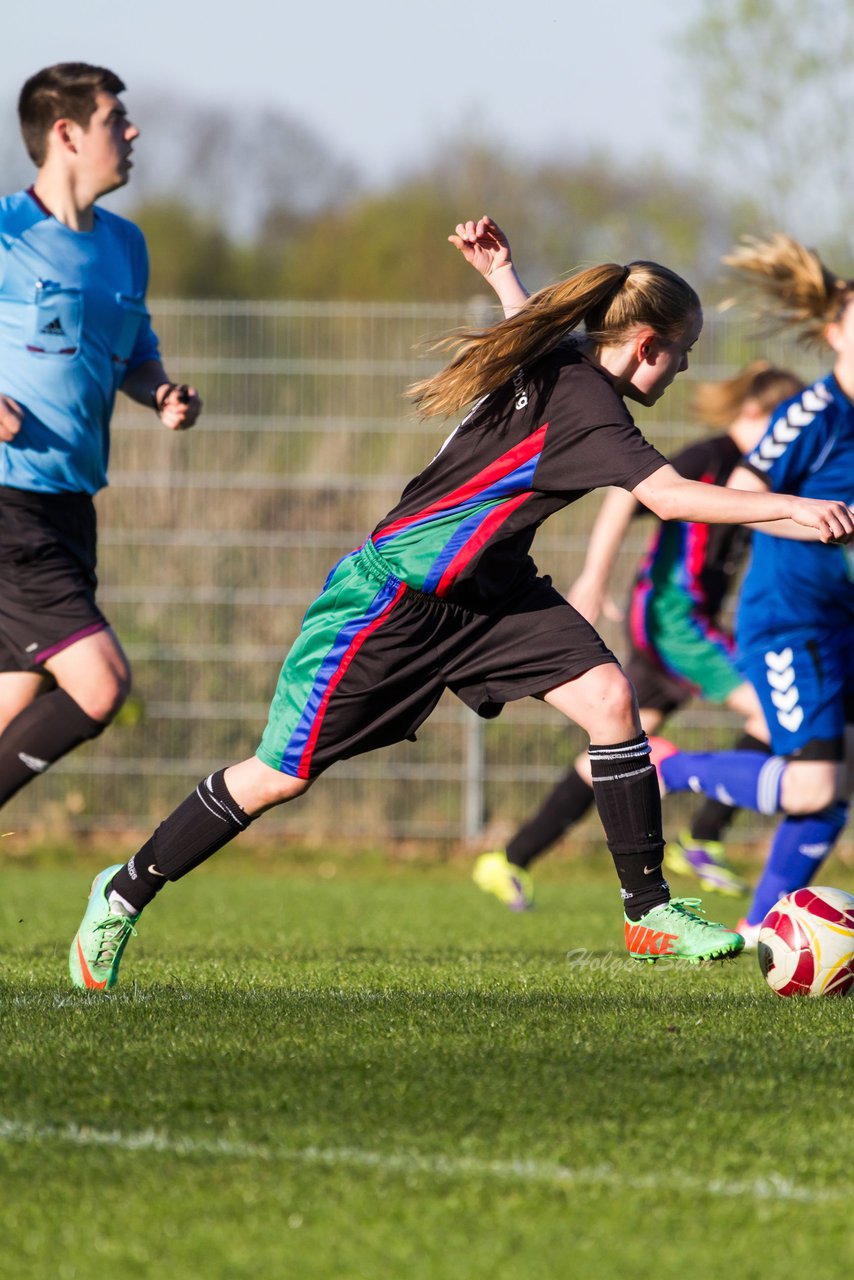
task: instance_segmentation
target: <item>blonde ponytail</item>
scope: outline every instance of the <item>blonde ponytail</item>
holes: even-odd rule
[[[781,402],[799,393],[804,385],[799,377],[791,371],[772,365],[768,360],[758,359],[749,363],[739,373],[728,379],[698,384],[694,392],[692,403],[694,417],[706,425],[723,430],[733,423],[748,401],[753,401],[763,413],[769,413]]]
[[[837,319],[842,308],[854,292],[854,282],[839,277],[828,269],[818,254],[784,233],[776,232],[767,238],[745,237],[736,248],[722,259],[743,280],[752,299],[753,315],[771,332],[795,328],[798,340],[806,344],[822,343],[827,324]]]
[[[519,368],[526,368],[553,349],[584,322],[587,336],[599,347],[619,344],[639,325],[648,324],[665,339],[677,336],[692,313],[702,308],[697,294],[679,275],[655,263],[639,261],[625,266],[609,263],[589,268],[534,294],[520,311],[486,330],[465,331],[440,342],[437,348],[456,352],[448,365],[438,373],[411,386],[408,391],[422,417],[451,416],[469,404],[510,381]]]

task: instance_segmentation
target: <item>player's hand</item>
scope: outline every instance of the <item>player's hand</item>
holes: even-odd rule
[[[162,422],[169,430],[183,430],[191,428],[197,421],[202,408],[202,402],[196,389],[185,384],[173,385],[158,403],[158,412]]]
[[[10,397],[0,394],[0,442],[7,443],[13,441],[20,429],[24,416],[24,408]]]
[[[623,612],[608,593],[603,583],[587,578],[582,575],[572,586],[567,596],[568,602],[593,626],[601,614],[610,621],[617,622],[623,621]]]
[[[796,499],[792,518],[798,523],[817,530],[821,541],[828,544],[843,545],[851,543],[854,538],[854,511],[845,503],[840,501],[808,499]]]
[[[447,238],[463,255],[466,261],[471,265],[486,279],[501,267],[512,265],[512,257],[508,239],[497,224],[488,216],[484,214],[477,222],[469,221],[457,224],[455,232]]]

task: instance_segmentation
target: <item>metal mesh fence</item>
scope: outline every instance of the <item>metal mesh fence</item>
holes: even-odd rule
[[[149,413],[122,399],[114,421],[110,488],[99,497],[101,601],[134,664],[134,695],[119,720],[103,737],[74,753],[14,800],[3,818],[7,825],[80,829],[145,828],[165,813],[207,772],[255,751],[283,655],[330,565],[362,540],[445,438],[447,424],[418,424],[403,397],[404,386],[439,363],[424,344],[456,327],[493,318],[492,308],[290,303],[272,304],[164,302],[152,308],[171,375],[199,386],[206,402],[202,422],[192,433],[172,435]],[[263,829],[318,838],[501,839],[538,801],[584,744],[581,732],[532,699],[509,706],[498,721],[483,723],[448,694],[413,743],[340,764],[300,803],[266,816]],[[727,376],[757,352],[735,326],[710,322],[694,364],[656,410],[639,414],[643,431],[667,454],[696,434],[687,409],[693,380]],[[547,523],[534,544],[537,563],[564,590],[577,574],[599,498],[593,494]],[[728,741],[739,725],[726,711],[696,703],[681,714],[676,732],[684,745]],[[649,531],[639,520],[622,555],[617,590],[625,588]],[[792,363],[805,377],[817,373],[802,356],[766,348],[762,353]],[[619,654],[624,648],[620,627],[604,623],[604,638]],[[578,832],[579,839],[602,838],[595,819]],[[739,819],[751,835],[753,816]]]

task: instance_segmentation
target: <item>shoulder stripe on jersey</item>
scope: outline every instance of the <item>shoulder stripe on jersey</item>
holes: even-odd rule
[[[488,489],[540,455],[549,423],[544,423],[541,427],[456,489],[419,511],[407,516],[403,516],[378,531],[373,539],[377,545],[407,528],[448,510],[468,503],[482,501]]]
[[[425,584],[425,590],[434,590],[437,597],[445,595],[466,566],[514,511],[531,498],[532,494],[528,491],[517,495],[496,507],[491,508],[485,515],[478,513],[475,529],[451,558],[434,588]],[[432,568],[428,583],[433,579],[434,573]]]
[[[749,456],[748,461],[756,470],[768,472],[776,460],[782,456],[788,446],[799,437],[803,429],[814,421],[817,414],[825,410],[832,401],[832,396],[823,383],[817,383],[804,391],[800,397],[789,405],[784,415],[777,419],[756,448]]]

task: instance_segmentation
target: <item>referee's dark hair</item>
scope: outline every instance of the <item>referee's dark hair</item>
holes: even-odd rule
[[[108,69],[80,62],[66,62],[44,68],[26,81],[19,96],[18,109],[21,131],[28,154],[38,168],[44,164],[47,153],[47,140],[52,126],[59,119],[68,118],[86,129],[96,107],[96,96],[98,92],[118,94],[125,90],[125,85],[117,75]]]

